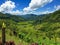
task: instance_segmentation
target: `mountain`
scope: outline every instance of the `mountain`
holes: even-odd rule
[[[11,41],[14,41],[16,45],[17,45],[21,43],[23,45],[26,44],[26,45],[29,45],[29,44],[34,43],[36,44],[36,41],[38,45],[42,45],[42,43],[44,42],[44,44],[47,44],[47,45],[55,45],[56,44],[56,45],[60,45],[60,43],[58,43],[58,42],[60,42],[59,40],[60,40],[60,10],[54,12],[49,14],[43,14],[44,15],[26,14],[26,15],[21,15],[21,16],[19,15],[18,17],[17,15],[3,14],[3,13],[0,13],[0,41],[2,38],[1,34],[2,34],[1,28],[2,29],[2,25],[4,20],[4,24],[6,24],[6,33],[5,33],[6,34],[6,39],[9,42],[11,40]],[[51,42],[53,42],[51,43]],[[34,36],[34,37],[33,37]],[[40,39],[40,40],[39,39]],[[24,42],[24,43],[23,43]],[[49,42],[50,42],[50,43]],[[57,42],[57,43],[56,43]]]
[[[43,15],[39,15],[38,17],[34,22],[34,23],[38,23],[47,22],[60,22],[60,10],[58,10],[52,13]]]
[[[31,21],[36,19],[37,17],[37,15],[33,14],[28,14],[24,15],[19,15],[22,17],[27,20],[31,20]]]
[[[16,21],[16,22],[21,21],[32,21],[39,22],[37,21],[44,22],[48,21],[52,22],[50,21],[55,22],[56,20],[56,22],[60,20],[60,10],[54,12],[53,13],[40,15],[30,14],[22,15],[16,16],[18,15],[13,15],[0,13],[0,19],[10,19]]]
[[[15,15],[7,14],[0,13],[0,19],[7,19],[12,20],[17,22],[21,21],[25,21],[23,20],[25,19],[20,16]]]

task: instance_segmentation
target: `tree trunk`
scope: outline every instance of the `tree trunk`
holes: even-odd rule
[[[57,45],[57,41],[55,33],[54,35],[55,41],[55,45]]]
[[[2,45],[5,45],[5,24],[3,22],[2,29]]]

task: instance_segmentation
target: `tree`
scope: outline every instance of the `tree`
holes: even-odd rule
[[[5,45],[5,39],[6,41],[5,36],[5,32],[6,26],[4,22],[3,21],[2,28],[2,45]]]

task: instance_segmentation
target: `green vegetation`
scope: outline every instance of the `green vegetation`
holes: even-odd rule
[[[2,39],[1,34],[2,36],[1,32],[2,24],[4,22],[6,25],[6,41],[14,41],[16,45],[21,44],[26,45],[34,43],[39,43],[37,44],[42,45],[43,42],[45,45],[60,45],[60,10],[59,10],[55,12],[50,14],[41,15],[37,15],[35,16],[34,14],[32,18],[31,16],[27,18],[23,16],[17,16],[8,14],[4,14],[0,13],[0,41]],[[34,20],[33,18],[34,16]],[[30,20],[30,18],[31,18],[31,19]]]

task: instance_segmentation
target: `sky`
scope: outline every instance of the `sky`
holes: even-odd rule
[[[0,12],[4,13],[8,13],[14,15],[19,15],[32,14],[38,14],[36,15],[43,14],[52,13],[53,12],[60,9],[60,0],[0,0]]]

